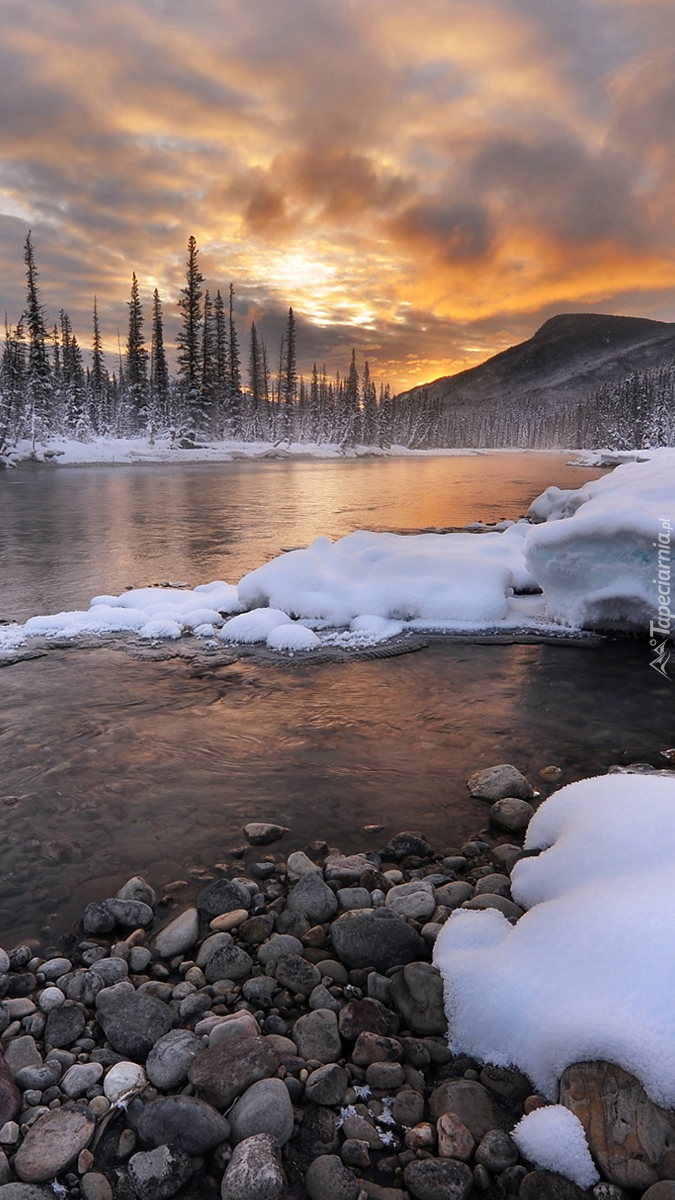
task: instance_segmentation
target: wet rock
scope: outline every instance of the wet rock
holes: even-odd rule
[[[108,1040],[116,1051],[131,1058],[144,1061],[155,1043],[171,1029],[173,1022],[173,1014],[166,1004],[144,992],[136,991],[129,985],[123,983],[99,992],[96,1000],[97,1018]]]
[[[318,1009],[298,1018],[292,1029],[292,1037],[295,1043],[300,1057],[306,1060],[313,1059],[322,1063],[333,1063],[342,1055],[342,1046],[336,1013],[329,1009]]]
[[[473,1188],[473,1177],[470,1168],[462,1162],[452,1160],[424,1159],[409,1164],[404,1171],[404,1178],[407,1189],[416,1200],[466,1200]]]
[[[21,1106],[21,1097],[9,1066],[0,1053],[0,1127],[4,1126],[6,1122],[12,1121],[14,1117],[18,1112]]]
[[[520,1200],[587,1200],[589,1193],[561,1175],[545,1170],[536,1170],[525,1175],[521,1183],[519,1193]]]
[[[140,1151],[131,1157],[128,1164],[129,1178],[138,1200],[167,1200],[178,1192],[192,1178],[193,1170],[187,1154],[164,1145],[150,1151]]]
[[[188,1071],[188,1077],[202,1099],[220,1109],[228,1107],[235,1098],[260,1079],[272,1076],[280,1067],[280,1057],[265,1038],[257,1036],[246,1036],[229,1040],[208,1048],[195,1058]]]
[[[392,1004],[401,1015],[411,1032],[421,1037],[437,1035],[441,1035],[447,1032],[447,1020],[444,1008],[443,983],[438,969],[430,964],[423,962],[414,962],[407,965],[392,978]]]
[[[154,1044],[147,1058],[146,1069],[148,1077],[153,1085],[161,1090],[167,1090],[180,1086],[186,1081],[189,1067],[196,1057],[204,1048],[203,1041],[189,1030],[175,1029],[163,1036]]]
[[[97,936],[113,931],[115,924],[115,919],[105,902],[95,902],[88,904],[83,913],[83,929],[86,934]]]
[[[152,1147],[167,1145],[180,1150],[191,1156],[204,1154],[230,1138],[230,1127],[227,1120],[210,1105],[192,1096],[175,1095],[151,1100],[144,1107],[137,1125],[138,1136],[145,1145]]]
[[[305,1178],[305,1185],[311,1200],[357,1200],[359,1189],[359,1185],[354,1176],[343,1164],[340,1157],[336,1155],[323,1155],[316,1159],[307,1170]]]
[[[255,822],[247,824],[243,827],[243,831],[247,839],[251,845],[267,845],[280,839],[291,830],[287,827],[272,823]]]
[[[324,875],[327,882],[336,882],[345,885],[360,883],[362,875],[372,873],[376,868],[374,860],[361,853],[350,855],[345,855],[338,853],[327,854],[324,865]]]
[[[482,1139],[476,1151],[476,1162],[483,1166],[493,1174],[499,1175],[509,1168],[516,1165],[518,1161],[518,1150],[513,1140],[506,1132],[499,1129],[492,1129]]]
[[[229,1118],[233,1143],[236,1144],[256,1134],[266,1133],[275,1137],[281,1146],[286,1144],[293,1132],[293,1110],[287,1087],[280,1078],[262,1079],[249,1087],[230,1111]]]
[[[189,949],[197,942],[199,935],[199,914],[196,908],[192,907],[187,909],[174,918],[158,932],[154,939],[154,949],[156,954],[163,958],[170,958],[183,953]]]
[[[93,1137],[95,1126],[94,1120],[81,1110],[60,1108],[48,1113],[37,1120],[30,1128],[16,1155],[14,1169],[20,1180],[29,1183],[37,1183],[52,1179],[70,1167],[76,1160],[81,1151],[87,1148]]]
[[[339,1027],[341,1035],[349,1040],[357,1040],[362,1032],[369,1032],[385,1036],[397,1032],[400,1023],[396,1015],[377,1000],[367,997],[361,1000],[352,1001],[342,1007],[339,1014]]]
[[[508,797],[497,801],[492,805],[489,811],[490,820],[501,829],[510,832],[518,832],[526,829],[535,811],[531,804],[526,800]]]
[[[424,858],[433,856],[433,849],[423,834],[416,831],[402,831],[395,835],[381,853],[384,860],[400,861],[406,857],[413,856]]]
[[[490,768],[476,772],[469,777],[467,784],[472,797],[493,802],[509,797],[525,800],[530,800],[534,794],[534,790],[526,778],[512,764],[501,764]]]
[[[251,1137],[236,1145],[222,1181],[221,1192],[222,1200],[282,1200],[286,1185],[286,1177],[281,1165],[281,1151],[278,1143],[273,1136],[263,1133]]]
[[[85,1012],[79,1004],[68,1000],[64,1005],[58,1008],[51,1010],[48,1016],[44,1033],[44,1039],[46,1047],[66,1048],[72,1045],[82,1034],[85,1026]]]
[[[300,879],[304,874],[318,871],[317,864],[312,860],[302,851],[296,851],[289,855],[286,863],[286,867],[289,880],[294,882]]]
[[[301,994],[307,997],[320,984],[321,976],[317,968],[300,955],[290,955],[281,959],[277,964],[275,972],[275,978],[280,985],[295,994]]]
[[[139,927],[145,927],[151,924],[154,916],[151,906],[143,901],[131,899],[120,899],[116,897],[106,900],[106,906],[116,923],[126,928],[135,929]]]
[[[249,890],[241,883],[224,879],[219,879],[210,884],[198,896],[198,908],[209,920],[222,914],[241,909],[249,910],[251,905],[251,896]]]
[[[607,1180],[623,1187],[644,1190],[662,1178],[675,1175],[675,1113],[664,1110],[650,1100],[638,1079],[616,1065],[600,1061],[573,1064],[563,1073],[560,1088],[560,1102],[577,1116],[584,1127],[591,1154]]]
[[[272,934],[274,927],[274,919],[272,914],[265,913],[251,917],[240,922],[238,930],[238,936],[240,940],[250,945],[260,945]]]
[[[318,871],[304,873],[287,896],[287,907],[289,911],[299,913],[307,918],[313,924],[319,924],[331,920],[338,908],[338,903],[335,894],[327,885]]]
[[[65,985],[65,993],[68,998],[89,1007],[94,1005],[96,997],[105,985],[103,978],[87,969],[79,969],[68,975]]]
[[[125,883],[118,891],[116,898],[121,900],[141,902],[154,909],[156,902],[156,895],[154,889],[140,876],[134,876]]]
[[[106,957],[96,961],[90,969],[95,974],[101,978],[105,986],[111,986],[128,977],[129,972],[127,963],[122,957]]]
[[[438,1153],[440,1158],[454,1158],[465,1162],[470,1159],[476,1143],[474,1137],[460,1119],[453,1112],[447,1112],[438,1118],[436,1125],[438,1144]]]
[[[282,958],[291,955],[303,956],[303,946],[300,940],[292,934],[275,934],[269,941],[259,947],[257,953],[258,961],[264,966],[278,961]]]
[[[310,1102],[322,1105],[337,1105],[342,1102],[349,1082],[349,1077],[347,1071],[336,1063],[330,1063],[313,1071],[309,1076],[305,1085],[305,1095]]]
[[[436,1119],[448,1111],[458,1116],[474,1137],[479,1140],[491,1129],[495,1127],[494,1113],[491,1099],[487,1091],[479,1082],[461,1079],[447,1081],[434,1090],[429,1101],[431,1116]]]
[[[253,965],[253,961],[249,954],[234,943],[233,937],[225,932],[214,936],[223,939],[217,947],[213,949],[203,966],[204,973],[208,984],[223,980],[239,981],[246,978],[250,975]]]
[[[357,910],[345,913],[332,923],[330,931],[332,942],[338,956],[350,968],[369,967],[383,974],[392,967],[428,957],[428,949],[422,938],[400,915],[390,908],[381,907],[369,910]]]

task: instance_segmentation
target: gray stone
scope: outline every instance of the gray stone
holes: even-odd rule
[[[292,1029],[292,1037],[296,1045],[299,1056],[307,1060],[312,1059],[322,1063],[333,1063],[342,1055],[342,1046],[336,1014],[332,1010],[318,1009],[298,1018]]]
[[[189,1067],[194,1060],[204,1049],[204,1041],[189,1030],[176,1029],[170,1031],[156,1042],[149,1053],[146,1064],[146,1072],[151,1083],[162,1091],[181,1086],[186,1081]]]
[[[246,1090],[230,1111],[229,1120],[231,1127],[232,1142],[236,1144],[256,1134],[266,1133],[275,1137],[281,1146],[286,1145],[293,1132],[293,1110],[288,1090],[284,1082],[276,1077],[256,1081]]]
[[[492,1102],[488,1092],[480,1083],[462,1079],[446,1081],[435,1089],[431,1095],[429,1105],[432,1118],[436,1119],[447,1112],[454,1112],[477,1140],[482,1139],[487,1132],[496,1126]]]
[[[272,823],[255,822],[247,824],[243,827],[243,831],[247,839],[251,845],[266,845],[281,839],[286,833],[290,832],[289,828]]]
[[[13,1077],[11,1066],[0,1054],[0,1127],[11,1121],[18,1112],[21,1106],[21,1099],[19,1091]],[[15,1069],[15,1074],[20,1074]]]
[[[164,958],[170,958],[183,953],[189,949],[197,942],[199,935],[199,913],[195,907],[190,907],[175,917],[158,932],[153,941],[153,946],[155,953]]]
[[[210,884],[198,896],[198,908],[209,920],[226,913],[241,909],[249,910],[251,905],[251,893],[241,882],[219,879]]]
[[[98,1084],[103,1074],[103,1066],[95,1061],[88,1063],[78,1063],[69,1068],[60,1083],[61,1090],[73,1100],[85,1095],[88,1089]]]
[[[470,910],[478,910],[495,909],[500,912],[509,920],[513,922],[519,919],[525,911],[512,901],[500,895],[492,894],[480,894],[465,902],[461,907]]]
[[[115,919],[107,906],[107,902],[93,902],[86,906],[83,915],[83,929],[85,934],[97,936],[112,931],[115,924]]]
[[[305,1098],[312,1103],[332,1106],[340,1104],[343,1100],[349,1081],[349,1077],[347,1071],[336,1063],[329,1063],[317,1069],[310,1074],[305,1085]]]
[[[412,1162],[404,1169],[405,1185],[415,1200],[466,1200],[473,1188],[473,1176],[471,1170],[465,1163],[451,1159],[425,1159]]]
[[[509,797],[530,800],[534,794],[534,790],[526,778],[513,766],[509,764],[501,764],[490,768],[476,772],[469,777],[467,784],[472,797],[493,802]]]
[[[188,1156],[182,1151],[163,1145],[149,1151],[141,1151],[135,1154],[129,1159],[128,1170],[130,1181],[138,1200],[167,1200],[178,1192],[192,1177],[193,1169]]]
[[[11,1182],[0,1186],[0,1200],[53,1200],[54,1193],[50,1187],[43,1188],[27,1183]]]
[[[308,996],[320,984],[321,976],[316,966],[315,966],[299,955],[290,955],[281,959],[277,964],[275,972],[275,977],[278,983],[293,993]]]
[[[77,1109],[60,1108],[47,1113],[36,1121],[30,1128],[16,1155],[14,1169],[20,1180],[29,1183],[37,1183],[53,1179],[72,1165],[82,1150],[87,1148],[94,1135],[95,1122],[87,1113]]]
[[[341,1035],[348,1040],[356,1040],[362,1032],[370,1032],[385,1036],[397,1033],[400,1025],[400,1020],[396,1014],[374,999],[367,997],[360,1000],[352,1001],[342,1007],[339,1016],[339,1027]]]
[[[144,1107],[137,1124],[138,1135],[143,1143],[151,1147],[167,1145],[180,1150],[191,1156],[204,1154],[230,1138],[230,1127],[227,1120],[209,1104],[192,1096],[177,1095],[157,1098],[148,1102]]]
[[[105,1176],[98,1172],[92,1171],[85,1174],[80,1181],[80,1188],[85,1200],[112,1200],[113,1196],[113,1191],[111,1185]]]
[[[403,1056],[403,1047],[401,1042],[391,1037],[364,1030],[359,1035],[351,1055],[351,1061],[358,1065],[366,1067],[375,1062],[388,1062],[399,1061]]]
[[[72,964],[71,960],[64,957],[57,957],[47,960],[40,966],[39,972],[47,982],[54,982],[62,976],[72,970]]]
[[[371,907],[372,905],[371,895],[367,888],[361,887],[351,887],[338,889],[337,895],[339,907],[343,911],[350,911],[355,909]]]
[[[527,855],[522,846],[507,843],[495,846],[491,852],[491,858],[494,865],[498,871],[504,871],[510,874],[516,863]]]
[[[628,1200],[627,1193],[617,1185],[605,1182],[601,1182],[594,1187],[592,1192],[593,1200]],[[672,1189],[664,1194],[657,1191],[651,1198],[651,1200],[675,1200],[675,1182],[668,1181],[667,1185]],[[653,1186],[658,1189],[663,1186],[661,1182]],[[649,1198],[650,1188],[644,1195]]]
[[[423,834],[417,831],[402,831],[394,836],[382,852],[382,857],[387,860],[400,861],[406,857],[413,856],[424,858],[433,856],[433,849]]]
[[[305,1185],[311,1200],[357,1200],[359,1189],[359,1185],[353,1174],[345,1167],[338,1155],[321,1155],[308,1168],[305,1178]]]
[[[16,1084],[23,1091],[30,1089],[35,1089],[43,1091],[59,1082],[62,1072],[60,1064],[54,1060],[50,1060],[42,1066],[25,1067],[18,1071],[16,1077]]]
[[[326,880],[343,884],[358,883],[364,873],[370,873],[377,869],[375,862],[363,854],[345,855],[337,853],[327,855],[324,864],[324,876]]]
[[[173,1014],[166,1004],[150,995],[133,989],[131,985],[121,983],[112,988],[106,988],[97,995],[97,1019],[110,1043],[116,1051],[133,1059],[144,1061],[155,1043],[170,1030],[173,1024]]]
[[[127,928],[145,927],[151,924],[153,919],[153,911],[150,905],[138,900],[128,899],[129,900],[114,898],[106,900],[106,906],[116,923]]]
[[[239,939],[249,945],[259,945],[266,941],[272,933],[274,928],[274,916],[270,913],[261,913],[246,920],[238,926],[237,933]]]
[[[260,946],[257,951],[257,959],[263,966],[276,962],[280,959],[289,955],[303,955],[303,944],[297,937],[284,933],[274,935],[269,941]]]
[[[392,908],[406,918],[421,920],[425,920],[431,916],[435,909],[436,903],[433,885],[422,880],[410,882],[392,887],[387,893],[385,902],[386,906]]]
[[[408,964],[392,978],[392,1005],[400,1013],[411,1032],[421,1037],[446,1034],[447,1030],[447,1020],[444,1008],[443,983],[438,969],[426,962],[414,962]]]
[[[642,1200],[675,1200],[675,1181],[668,1180],[658,1182],[650,1187],[643,1195]],[[605,1200],[605,1197],[596,1198],[594,1188],[594,1200]],[[606,1200],[610,1200],[609,1195]]]
[[[129,971],[133,974],[142,974],[147,968],[152,958],[151,952],[146,946],[132,946],[130,950],[128,963]]]
[[[44,1032],[44,1039],[46,1047],[68,1048],[82,1035],[85,1025],[85,1012],[82,1006],[72,1001],[66,1001],[64,1005],[49,1012]]]
[[[428,957],[428,950],[424,941],[408,923],[391,908],[382,907],[368,910],[357,910],[345,913],[332,923],[330,931],[332,942],[338,956],[349,968],[368,967],[383,973],[392,967]]]
[[[309,998],[309,1008],[313,1010],[321,1008],[328,1008],[339,1013],[343,1005],[342,1001],[332,995],[324,984],[319,984],[311,992]]]
[[[403,1067],[397,1062],[377,1062],[368,1066],[366,1073],[366,1082],[371,1088],[384,1091],[390,1094],[403,1085],[405,1078]]]
[[[474,896],[475,888],[467,882],[461,881],[455,881],[436,889],[436,900],[438,905],[441,905],[450,911],[460,907],[465,901],[470,899]]]
[[[534,807],[525,800],[512,797],[508,797],[497,801],[492,805],[489,811],[490,820],[500,828],[510,832],[518,832],[526,829],[534,813]]]
[[[89,1007],[94,1006],[96,997],[105,985],[103,978],[87,969],[80,968],[69,974],[64,984],[65,994],[71,1000],[82,1003]]]
[[[524,1100],[533,1093],[534,1089],[527,1076],[513,1068],[505,1068],[497,1067],[492,1064],[487,1064],[481,1070],[479,1080],[485,1087],[495,1094],[511,1099]]]
[[[502,896],[508,899],[511,899],[510,880],[509,876],[499,873],[492,873],[482,877],[477,881],[475,891],[477,896],[485,893]]]
[[[272,997],[278,986],[274,978],[266,975],[260,975],[245,982],[242,987],[242,994],[246,1000],[258,1005],[267,1006],[271,1004]]]
[[[22,1068],[30,1066],[43,1066],[43,1061],[34,1039],[30,1034],[10,1039],[4,1050],[4,1063],[11,1073],[15,1077]],[[3,1060],[0,1056],[0,1065]],[[0,1074],[0,1083],[2,1076]]]
[[[188,1071],[188,1078],[202,1098],[219,1109],[227,1107],[256,1081],[273,1076],[280,1066],[280,1059],[277,1053],[265,1038],[256,1036],[246,1036],[235,1038],[210,1046],[195,1058]]]
[[[319,924],[331,920],[337,911],[338,905],[337,899],[334,893],[324,881],[319,871],[305,873],[295,885],[287,897],[287,906],[288,910],[302,914],[314,924]]]
[[[235,1148],[222,1180],[221,1191],[221,1200],[282,1200],[286,1187],[286,1177],[281,1165],[281,1153],[279,1144],[273,1136],[263,1133],[251,1137],[239,1143]]]
[[[589,1193],[583,1190],[570,1180],[559,1174],[545,1170],[536,1170],[525,1175],[520,1185],[519,1194],[520,1200],[587,1200]]]
[[[216,935],[220,940],[218,947],[213,949],[203,965],[204,974],[208,983],[212,983],[222,980],[240,981],[247,978],[250,974],[253,966],[253,960],[247,953],[236,944],[230,934],[223,933]]]
[[[117,898],[121,900],[129,900],[141,902],[153,909],[156,903],[156,895],[154,889],[140,876],[134,876],[126,882],[123,886],[117,893]]]
[[[128,966],[124,959],[117,957],[110,957],[97,960],[91,967],[91,971],[100,976],[106,986],[111,986],[128,977]]]
[[[484,1135],[476,1150],[476,1162],[482,1165],[493,1174],[500,1174],[518,1162],[518,1150],[514,1141],[504,1130],[494,1129]]]

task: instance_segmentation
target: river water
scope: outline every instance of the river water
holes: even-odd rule
[[[647,644],[623,639],[584,649],[569,646],[433,644],[429,649],[395,658],[308,667],[296,662],[264,667],[245,661],[211,670],[182,661],[139,662],[109,650],[58,649],[0,672],[0,945],[35,936],[44,942],[68,928],[89,900],[112,894],[129,875],[140,871],[159,889],[180,878],[187,884],[177,894],[189,900],[243,842],[241,826],[253,818],[279,821],[292,831],[274,850],[285,854],[319,837],[346,850],[378,848],[400,828],[421,828],[440,848],[453,847],[486,826],[487,806],[468,798],[465,779],[476,768],[510,760],[548,792],[538,772],[550,762],[563,767],[562,783],[605,770],[612,762],[645,761],[664,766],[659,751],[673,745],[673,685],[649,669]],[[286,546],[304,545],[320,533],[338,537],[357,528],[408,530],[519,516],[547,484],[573,488],[601,472],[566,466],[562,454],[505,454],[485,456],[353,461],[236,463],[202,467],[30,468],[0,474],[0,616],[9,619],[86,605],[93,594],[168,580],[198,584],[219,577],[232,582]]]

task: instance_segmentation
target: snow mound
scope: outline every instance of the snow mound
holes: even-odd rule
[[[139,636],[144,638],[155,639],[177,639],[183,634],[183,626],[176,621],[164,616],[156,616],[143,625],[139,631]]]
[[[670,606],[671,546],[675,524],[675,450],[663,450],[650,461],[624,463],[608,475],[569,492],[550,486],[530,507],[531,520],[544,522],[528,532],[525,555],[526,566],[545,592],[547,615],[561,623],[576,627],[648,631],[660,614],[671,619],[675,606]]]
[[[306,651],[315,649],[321,645],[321,641],[316,633],[302,625],[296,623],[277,625],[270,633],[267,638],[267,647],[275,650],[287,652]]]
[[[675,1107],[675,1027],[672,1020],[672,997],[675,992],[675,957],[670,952],[675,913],[675,778],[611,775],[568,785],[542,804],[529,825],[525,848],[544,851],[517,863],[512,876],[513,899],[530,908],[514,927],[497,910],[453,912],[435,943],[434,961],[443,975],[452,1049],[501,1066],[518,1066],[547,1098],[555,1100],[561,1072],[574,1062],[598,1059],[614,1062],[639,1078],[654,1101],[665,1108]]]
[[[279,626],[291,623],[291,619],[286,613],[275,608],[258,608],[234,617],[227,621],[220,631],[219,636],[223,641],[237,643],[249,644],[266,641],[271,633]]]
[[[583,1125],[577,1116],[560,1104],[536,1110],[522,1118],[512,1131],[512,1136],[524,1158],[541,1168],[559,1173],[583,1188],[588,1188],[599,1182],[600,1178],[590,1154]]]

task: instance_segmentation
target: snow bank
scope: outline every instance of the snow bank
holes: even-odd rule
[[[584,1128],[579,1118],[564,1106],[553,1105],[536,1110],[522,1118],[512,1131],[512,1136],[524,1158],[540,1167],[563,1175],[582,1188],[588,1188],[599,1182],[600,1178],[590,1154]]]
[[[529,910],[513,927],[500,912],[457,910],[443,927],[434,948],[434,961],[443,974],[451,1048],[497,1065],[519,1067],[548,1099],[556,1099],[560,1074],[573,1062],[598,1059],[614,1062],[637,1076],[658,1105],[675,1108],[675,1026],[672,1019],[672,997],[675,992],[675,957],[671,952],[675,913],[675,778],[612,775],[574,783],[560,790],[540,807],[529,825],[525,848],[544,851],[538,857],[518,861],[512,876],[512,897]]]
[[[544,522],[528,532],[524,562],[545,593],[547,614],[558,622],[575,627],[649,631],[650,622],[657,622],[660,608],[664,619],[675,614],[675,604],[670,605],[671,549],[675,527],[675,450],[662,450],[648,461],[624,463],[606,476],[569,492],[552,486],[533,502],[528,514],[533,521]],[[664,624],[664,633],[669,633],[669,624]]]

